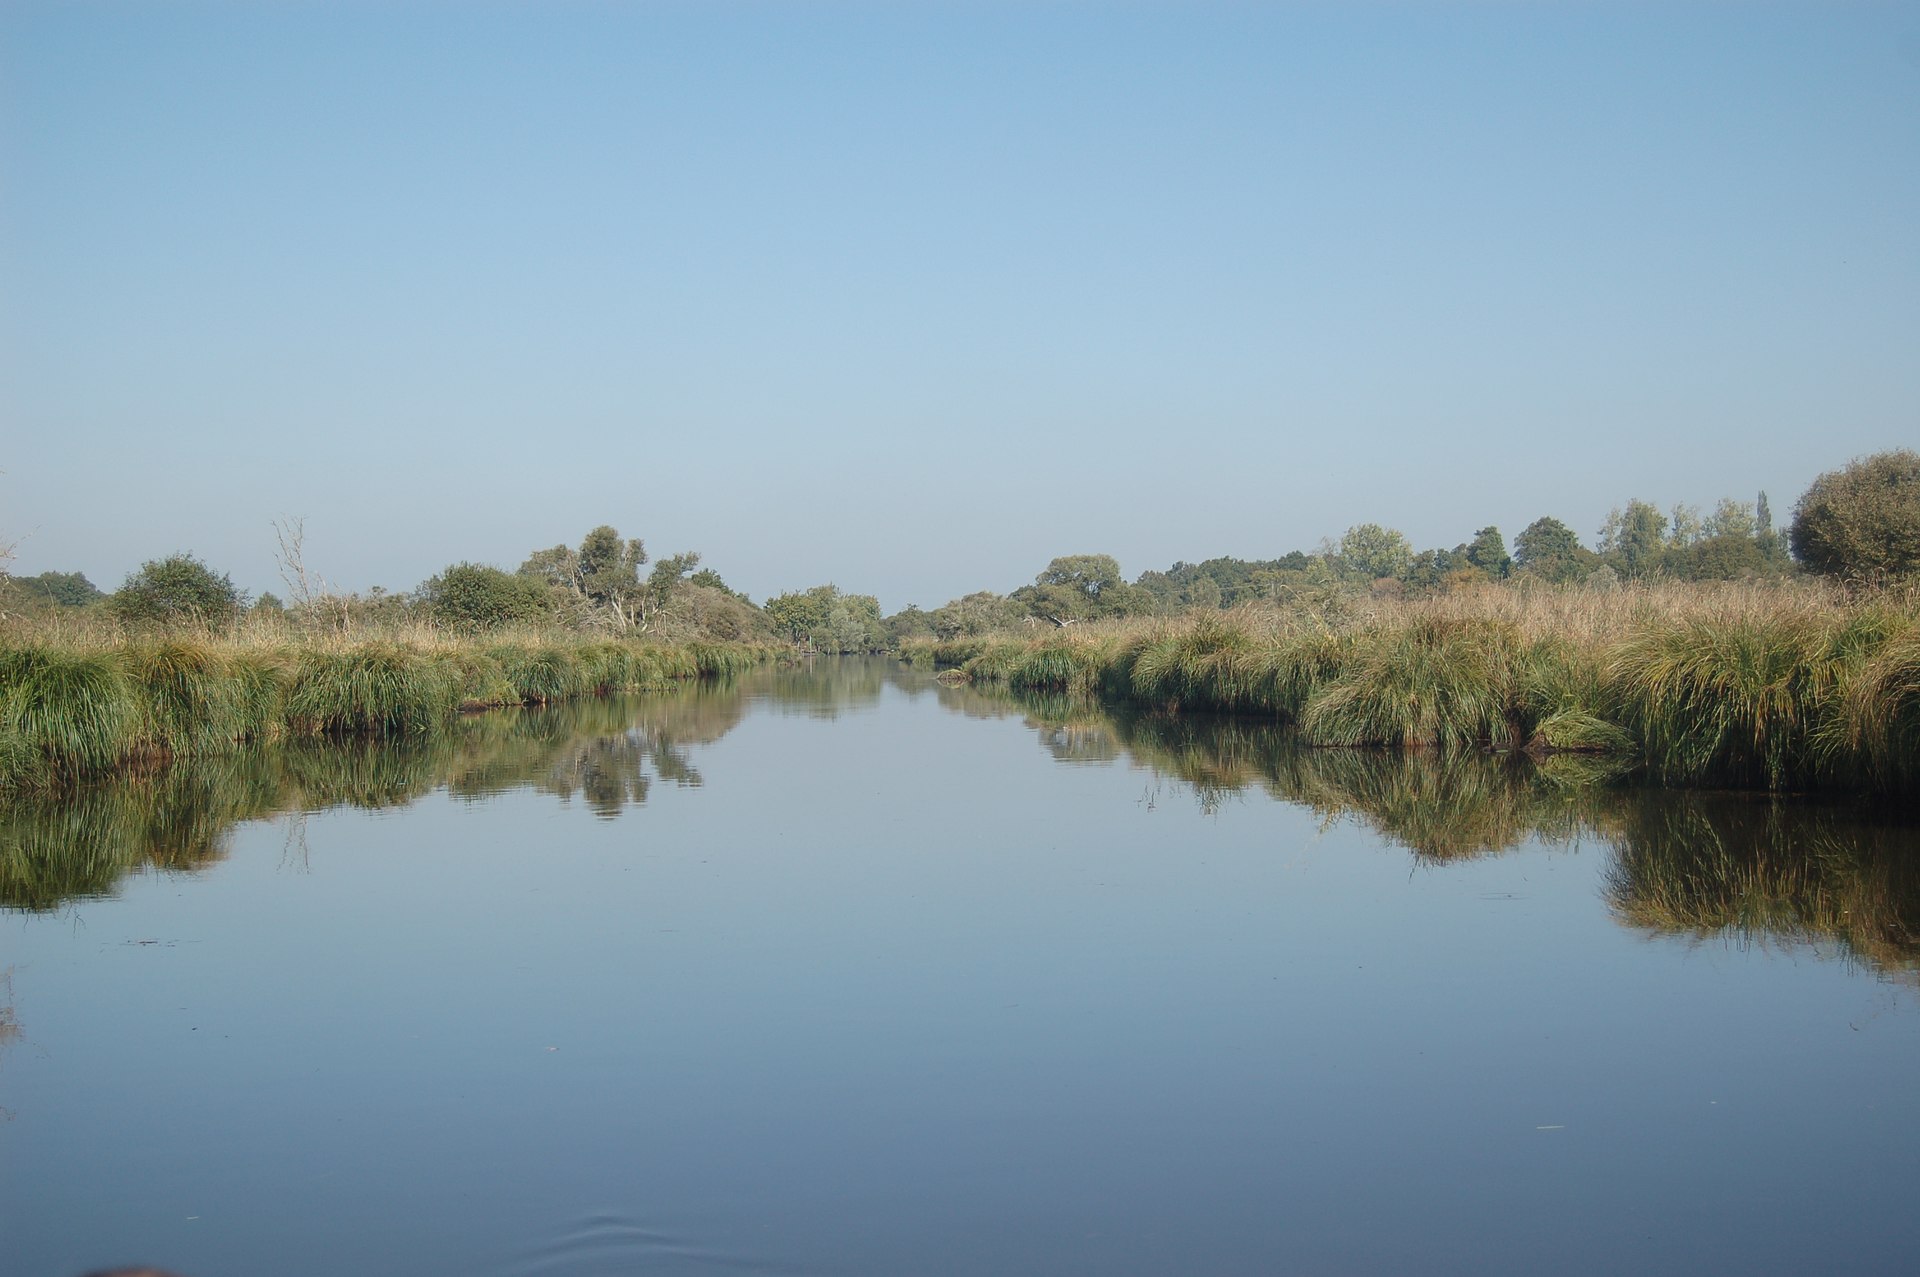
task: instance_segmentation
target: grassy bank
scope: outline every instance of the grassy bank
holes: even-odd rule
[[[1084,693],[1111,703],[1250,715],[1295,726],[1307,743],[1325,746],[1459,747],[1608,754],[1633,759],[1652,777],[1669,784],[1904,793],[1920,787],[1920,606],[1911,595],[1859,599],[1808,586],[1706,588],[1688,585],[1603,592],[1497,589],[1413,603],[1390,603],[1339,618],[1254,610],[907,645],[903,659],[1020,690]]]
[[[224,755],[243,743],[319,737],[405,737],[431,733],[465,711],[658,689],[686,680],[737,673],[772,657],[772,647],[729,643],[657,644],[576,639],[545,634],[465,638],[424,630],[371,639],[296,639],[268,634],[166,635],[115,642],[61,635],[0,639],[0,790],[53,790],[112,771],[173,758]]]

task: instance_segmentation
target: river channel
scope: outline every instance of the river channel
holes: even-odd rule
[[[1109,715],[1086,705],[990,696],[878,661],[826,661],[671,694],[480,716],[427,743],[271,749],[0,811],[0,1271],[43,1277],[142,1262],[193,1276],[833,1274],[1908,1273],[1920,1267],[1920,824],[1881,807],[1635,789],[1592,774],[1593,763],[1300,750],[1281,732],[1218,720]]]

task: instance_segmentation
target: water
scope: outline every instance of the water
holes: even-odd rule
[[[0,1268],[55,1277],[137,1260],[189,1274],[781,1274],[1910,1272],[1918,1263],[1920,833],[1883,813],[1737,797],[1601,791],[1495,762],[1295,751],[1279,734],[1215,722],[1114,719],[1081,706],[999,700],[874,663],[842,662],[672,696],[487,717],[426,748],[271,751],[49,809],[16,803],[0,826]]]

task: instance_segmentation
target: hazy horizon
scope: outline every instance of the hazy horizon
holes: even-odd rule
[[[23,1],[0,14],[0,538],[18,542],[15,572],[80,571],[109,591],[143,561],[188,550],[253,591],[278,591],[273,520],[305,518],[308,564],[341,588],[408,590],[456,560],[503,565],[609,522],[659,556],[689,548],[754,599],[830,581],[896,609],[1025,584],[1056,554],[1112,553],[1130,578],[1183,559],[1279,557],[1369,521],[1397,528],[1424,549],[1557,516],[1590,543],[1609,509],[1631,499],[1702,506],[1767,491],[1778,523],[1816,474],[1920,437],[1920,10],[1900,5],[1221,4],[73,5]]]

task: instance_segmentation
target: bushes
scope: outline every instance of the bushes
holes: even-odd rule
[[[1798,502],[1788,532],[1793,555],[1813,571],[1871,585],[1920,576],[1920,453],[1897,449],[1857,460],[1842,469],[1820,475]]]
[[[225,574],[217,574],[203,562],[187,553],[145,563],[137,573],[131,574],[109,600],[109,608],[123,624],[138,627],[184,623],[212,627],[230,625],[245,605],[245,597]]]
[[[422,585],[419,596],[436,618],[452,626],[474,630],[486,630],[536,621],[552,612],[547,586],[535,578],[508,573],[496,567],[463,562],[451,566]]]

